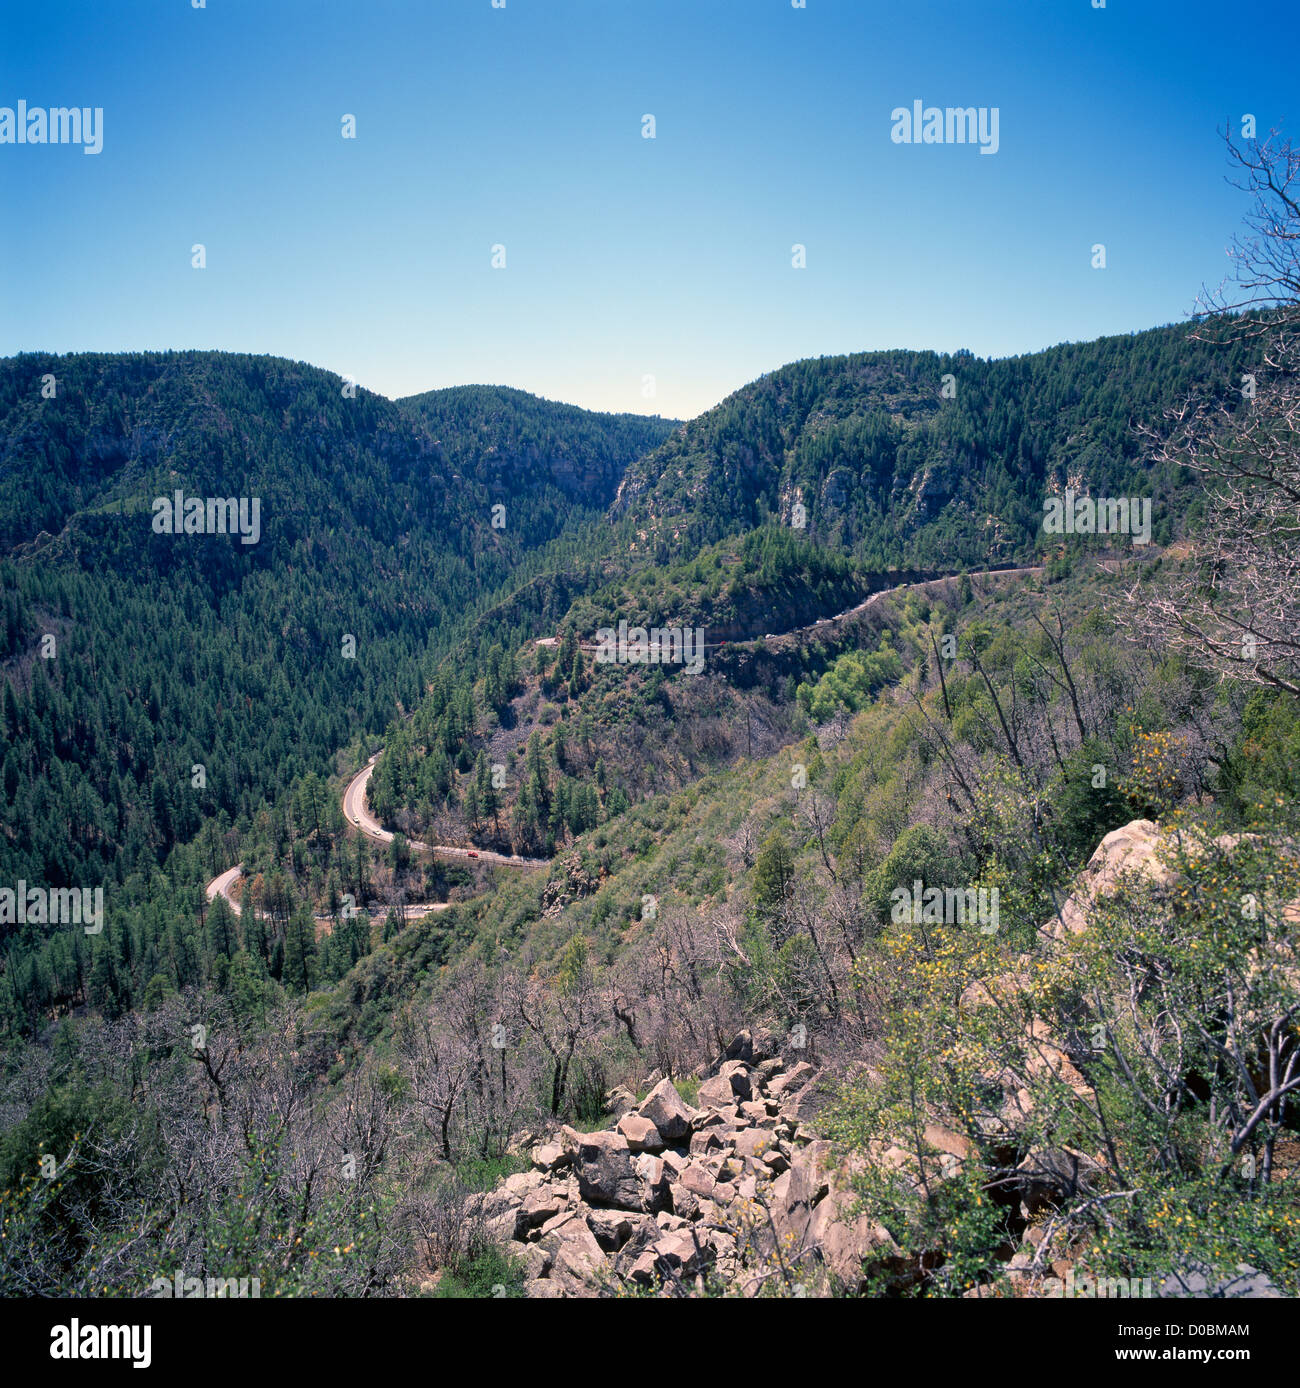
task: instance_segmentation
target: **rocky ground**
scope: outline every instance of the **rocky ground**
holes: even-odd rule
[[[531,1149],[531,1170],[510,1177],[490,1193],[472,1197],[465,1215],[485,1221],[490,1232],[525,1261],[530,1298],[591,1297],[647,1290],[673,1296],[713,1288],[748,1296],[775,1282],[786,1295],[819,1296],[863,1292],[862,1260],[869,1258],[902,1291],[925,1276],[915,1259],[905,1258],[887,1230],[863,1213],[853,1183],[856,1168],[839,1158],[818,1131],[818,1117],[838,1087],[833,1076],[780,1054],[774,1034],[760,1029],[740,1033],[699,1085],[693,1106],[686,1103],[671,1080],[657,1076],[642,1103],[626,1089],[610,1091],[614,1128],[585,1134],[564,1126]],[[1068,1266],[1042,1258],[1043,1217],[1064,1197],[1087,1191],[1105,1156],[1036,1142],[1029,1135],[1035,1100],[1030,1087],[1047,1076],[1085,1102],[1095,1100],[1087,1080],[1040,1017],[1025,1025],[1018,1062],[989,1077],[996,1099],[973,1121],[1015,1171],[1002,1196],[1018,1211],[1019,1247],[1013,1236],[998,1294],[1037,1295],[1045,1276],[1066,1277]],[[1086,927],[1086,905],[1130,872],[1161,883],[1168,879],[1157,854],[1159,827],[1143,819],[1104,838],[1058,918],[1044,927],[1044,935],[1059,942]],[[881,1140],[857,1158],[919,1185],[954,1178],[971,1153],[968,1138],[931,1121],[911,1151]],[[1207,1279],[1195,1269],[1174,1270],[1154,1295],[1267,1296],[1279,1293],[1244,1263],[1235,1282]],[[971,1009],[995,1004],[1000,995],[1025,995],[1026,955],[1015,972],[969,988],[962,1003]],[[975,1287],[966,1296],[988,1295],[993,1287]]]
[[[716,1071],[700,1085],[695,1106],[686,1105],[670,1079],[660,1079],[638,1106],[627,1091],[611,1091],[610,1103],[622,1111],[613,1130],[582,1134],[567,1126],[532,1151],[533,1170],[510,1177],[475,1206],[494,1232],[521,1254],[528,1268],[527,1294],[538,1297],[591,1296],[637,1287],[701,1288],[706,1275],[732,1285],[779,1278],[798,1294],[815,1294],[833,1278],[856,1283],[863,1255],[890,1241],[886,1231],[850,1213],[856,1198],[838,1173],[829,1171],[830,1145],[814,1135],[814,1115],[826,1098],[814,1066],[775,1055],[769,1032],[737,1035]]]

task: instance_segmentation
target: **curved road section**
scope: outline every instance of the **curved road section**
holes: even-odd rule
[[[238,864],[210,881],[205,889],[207,900],[212,903],[218,895],[223,896],[236,915],[241,914],[241,906],[232,893],[242,871],[242,864]]]
[[[344,818],[366,837],[381,843],[391,843],[396,835],[383,828],[366,807],[366,788],[381,753],[376,753],[348,785],[344,792],[342,803]],[[535,867],[548,866],[551,860],[501,854],[490,850],[443,845],[431,845],[412,839],[408,843],[413,850],[433,852],[438,855],[512,867]]]
[[[234,890],[242,875],[242,863],[211,879],[205,889],[207,900],[212,903],[218,895],[222,895],[236,916],[242,915],[241,905],[234,895]],[[400,908],[406,921],[413,921],[429,913],[449,909],[451,903],[434,902],[430,903],[407,903]],[[315,913],[314,920],[318,922],[330,922],[335,918],[325,913]]]
[[[342,797],[343,816],[359,833],[377,843],[390,844],[396,836],[383,827],[366,807],[366,788],[382,752],[373,755],[362,769],[347,784]],[[551,860],[501,854],[490,850],[447,845],[430,845],[417,840],[407,840],[413,850],[433,853],[441,856],[517,868],[547,867]],[[909,588],[920,588],[934,582],[948,582],[959,575],[927,580],[876,592],[850,609],[809,626],[796,628],[782,635],[789,637],[815,632],[819,627],[832,626],[859,613],[883,598],[894,596]],[[237,864],[208,883],[205,894],[210,902],[220,892],[238,914],[240,908],[232,893],[243,867]],[[973,572],[968,577],[975,578],[1042,572],[1042,565]],[[405,909],[421,911],[446,909],[447,903],[428,903]],[[558,638],[550,637],[536,641],[539,646],[558,645]]]

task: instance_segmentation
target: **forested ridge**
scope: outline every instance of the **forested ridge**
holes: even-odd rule
[[[1215,348],[1181,324],[999,360],[901,350],[805,359],[766,375],[696,419],[629,469],[614,510],[631,519],[657,558],[683,557],[726,535],[739,534],[773,517],[789,524],[795,502],[802,502],[807,535],[853,556],[869,568],[958,566],[1027,557],[1040,546],[1044,494],[1071,482],[1095,494],[1147,496],[1168,504],[1186,479],[1143,456],[1133,427],[1192,396],[1234,399],[1258,344]],[[1171,516],[1166,508],[1156,537],[1168,539]]]
[[[457,424],[430,434],[419,414],[362,390],[351,399],[331,373],[276,359],[213,353],[12,357],[0,369],[0,533],[5,537],[3,650],[4,796],[0,878],[52,885],[113,883],[110,934],[146,900],[163,914],[134,944],[122,934],[122,977],[147,972],[114,990],[136,999],[159,967],[176,981],[196,976],[202,931],[188,946],[194,900],[172,869],[160,908],[155,880],[172,850],[205,831],[202,863],[223,866],[255,819],[333,771],[337,752],[420,702],[432,664],[477,609],[493,605],[533,567],[565,561],[573,544],[587,548],[600,504],[575,505],[541,472],[565,431],[564,465],[617,468],[670,427],[654,419],[593,415],[515,393],[452,396]],[[0,925],[10,956],[5,994],[30,1011],[85,997],[85,941],[73,949],[11,924]],[[247,546],[234,535],[156,533],[150,505],[179,491],[185,496],[258,498],[261,535]],[[491,504],[509,478],[511,511],[506,525],[493,528]],[[519,449],[503,472],[500,452]],[[442,392],[420,398],[436,411]]]

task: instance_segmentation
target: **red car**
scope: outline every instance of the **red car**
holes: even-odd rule
[[[467,850],[467,856],[471,858],[478,858],[480,854],[476,851],[472,850]]]

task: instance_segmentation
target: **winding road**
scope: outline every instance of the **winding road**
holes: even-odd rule
[[[377,843],[388,844],[394,840],[395,834],[385,829],[366,807],[366,786],[382,753],[375,753],[345,787],[341,801],[344,818],[362,835]],[[417,840],[408,840],[411,849],[467,861],[477,860],[488,864],[519,868],[548,867],[551,860],[501,854],[487,849],[472,849],[451,845],[430,845]],[[241,906],[235,895],[236,886],[242,876],[242,864],[236,864],[208,882],[205,889],[206,898],[210,903],[220,894],[237,915],[241,913]],[[403,908],[405,920],[414,920],[433,912],[449,909],[450,902],[407,903]],[[331,915],[316,913],[317,922],[332,921]]]
[[[381,753],[375,753],[365,766],[348,784],[341,799],[344,818],[366,837],[384,844],[391,843],[396,836],[382,827],[366,808],[366,788]],[[432,852],[437,855],[512,867],[535,867],[548,866],[552,860],[501,854],[487,849],[472,849],[456,846],[427,844],[417,840],[407,840],[412,850]]]
[[[366,807],[366,788],[382,752],[374,754],[345,787],[341,801],[344,819],[365,837],[382,844],[391,843],[396,835],[384,828]],[[882,599],[931,584],[959,581],[961,574],[913,582],[875,592],[853,607],[830,617],[763,640],[793,639],[805,634],[821,634],[862,612]],[[407,840],[413,850],[461,860],[476,860],[485,864],[524,869],[548,866],[552,860],[531,858],[451,845],[430,845],[417,840]],[[241,909],[232,892],[242,873],[242,864],[238,864],[210,880],[205,889],[208,902],[221,894],[238,915]],[[1033,565],[971,572],[967,576],[972,579],[1041,573],[1045,566]],[[405,906],[408,920],[430,912],[448,909],[449,903],[419,903]],[[539,646],[559,645],[558,637],[548,637],[537,640]],[[1119,561],[1097,560],[1100,566],[1110,572],[1108,565]],[[318,921],[331,920],[329,916],[316,915]]]
[[[234,893],[234,888],[242,876],[242,864],[238,864],[210,881],[205,888],[206,899],[211,903],[219,895],[223,896],[236,916],[242,915],[242,908]],[[406,903],[401,907],[405,921],[414,921],[427,914],[448,909],[452,903],[438,902]],[[327,913],[315,913],[314,920],[319,923],[332,922],[335,918]]]

